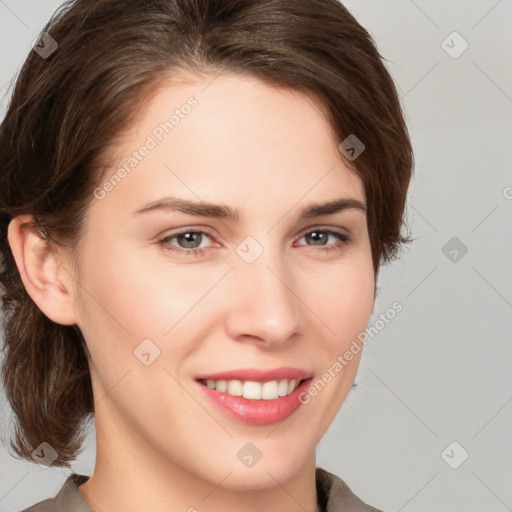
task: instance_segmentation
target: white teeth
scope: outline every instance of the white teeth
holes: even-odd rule
[[[227,390],[228,394],[235,396],[242,396],[243,392],[243,388],[242,383],[240,380],[230,380],[229,382],[228,380],[228,385]]]
[[[220,381],[216,381],[216,385],[215,389],[221,392],[225,392],[227,391],[228,385],[227,381],[223,380],[218,380]]]
[[[270,400],[278,398],[278,385],[277,381],[273,381],[269,382],[266,382],[262,384],[261,389],[261,398],[266,400]]]
[[[259,382],[247,381],[243,383],[243,397],[247,399],[257,399],[257,400],[261,399],[261,390],[262,386]]]
[[[207,379],[209,380],[203,381],[210,389],[214,389],[220,392],[226,392],[233,396],[242,396],[247,399],[262,400],[273,400],[287,395],[294,391],[298,386],[300,382],[294,379],[285,379],[263,382],[232,380],[218,380],[218,381]]]
[[[280,380],[278,386],[278,395],[281,396],[286,396],[288,393],[288,380],[284,379],[282,380]]]

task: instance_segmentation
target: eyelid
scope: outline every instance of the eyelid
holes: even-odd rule
[[[156,240],[160,240],[177,236],[187,233],[200,233],[205,234],[211,238],[217,238],[212,232],[211,228],[206,226],[196,225],[193,226],[187,226],[179,228],[168,230],[165,231],[155,237]]]
[[[315,230],[320,231],[331,231],[339,233],[347,236],[351,236],[348,230],[344,228],[338,226],[324,225],[313,225],[301,231],[298,237],[301,238],[307,234]]]
[[[157,239],[161,242],[168,239],[172,239],[179,236],[187,233],[191,233],[200,234],[209,238],[213,245],[208,247],[208,248],[217,246],[218,247],[220,246],[216,241],[216,237],[206,228],[196,226],[196,227],[181,228],[180,227],[178,231],[174,231],[167,234],[162,235]],[[180,248],[177,250],[182,250],[186,252],[190,252],[195,249],[187,249]],[[208,249],[206,248],[198,248],[194,250],[203,250]]]

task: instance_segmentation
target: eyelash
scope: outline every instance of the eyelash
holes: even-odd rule
[[[198,248],[188,249],[177,249],[171,246],[165,247],[173,239],[185,234],[197,234],[206,235],[209,239],[213,238],[208,234],[210,233],[200,230],[187,229],[167,236],[157,242],[167,251],[186,256],[203,256],[205,253],[205,249]],[[312,233],[322,233],[335,236],[340,241],[340,245],[330,246],[325,247],[321,246],[317,246],[319,250],[327,253],[334,250],[340,250],[352,241],[351,237],[345,233],[340,232],[329,229],[315,228],[303,234],[301,237],[302,238]],[[314,249],[315,246],[308,246]]]

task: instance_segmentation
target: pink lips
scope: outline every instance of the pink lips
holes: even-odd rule
[[[262,426],[281,422],[302,406],[298,396],[308,388],[312,381],[313,373],[308,371],[295,368],[284,368],[270,370],[252,369],[243,369],[209,374],[197,375],[196,381],[202,391],[219,409],[233,418],[246,424]],[[256,400],[233,396],[210,388],[199,381],[214,380],[233,380],[263,382],[282,379],[301,381],[299,386],[289,395],[271,400]]]
[[[295,368],[283,367],[269,370],[255,369],[243,369],[221,372],[213,374],[206,374],[195,376],[196,380],[235,380],[248,381],[263,382],[284,379],[288,379],[303,380],[312,377],[313,373],[308,371]]]

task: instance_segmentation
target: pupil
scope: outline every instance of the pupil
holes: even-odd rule
[[[310,235],[310,237],[314,238],[316,237],[318,239],[314,240],[313,238],[314,243],[315,242],[314,246],[315,245],[324,245],[325,244],[325,233],[319,232],[311,232]],[[321,243],[322,242],[323,239],[324,243],[324,244]],[[316,243],[318,240],[320,243]]]
[[[190,248],[194,248],[196,247],[192,247],[196,242],[197,244],[197,240],[194,241],[194,237],[201,236],[199,233],[186,233],[182,235],[185,239],[185,243],[186,243],[185,247]]]

